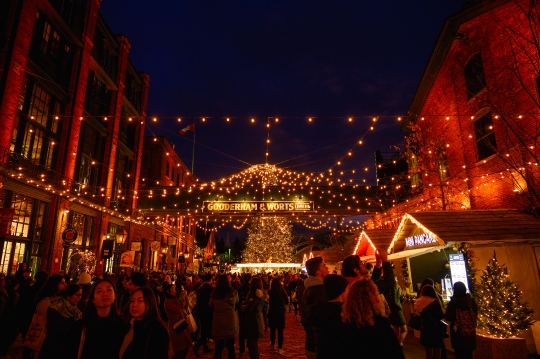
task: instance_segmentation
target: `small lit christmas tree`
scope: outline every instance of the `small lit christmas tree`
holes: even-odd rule
[[[88,250],[83,251],[75,249],[70,256],[66,272],[71,279],[78,280],[79,276],[84,272],[87,272],[91,277],[94,273],[97,261],[94,253]]]
[[[487,334],[500,338],[508,338],[516,335],[518,331],[526,329],[532,324],[533,320],[532,316],[533,310],[529,308],[527,302],[521,302],[522,294],[516,282],[512,281],[509,277],[508,270],[505,266],[499,264],[494,253],[493,257],[489,262],[486,270],[484,270],[479,283],[476,288],[476,298],[478,306],[478,328],[486,330]]]
[[[248,235],[245,249],[242,253],[243,263],[264,263],[268,262],[279,263],[289,263],[294,262],[293,248],[291,242],[293,238],[292,231],[292,225],[290,225],[285,217],[266,217],[260,216],[255,218],[247,231]]]

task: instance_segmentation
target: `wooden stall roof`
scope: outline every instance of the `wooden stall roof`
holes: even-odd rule
[[[445,243],[454,242],[466,242],[475,244],[502,241],[524,241],[529,240],[540,241],[540,219],[521,211],[504,209],[488,210],[443,211],[431,212],[419,212],[407,214],[402,221],[394,245],[394,253],[403,250],[405,246],[405,238],[415,234],[414,232],[417,227],[415,221],[419,223]]]
[[[387,249],[395,234],[396,229],[370,229],[362,231],[357,244],[356,249],[353,254],[357,254],[361,256],[367,256],[374,255],[375,249],[380,248]],[[369,240],[373,244],[374,248],[369,244]]]

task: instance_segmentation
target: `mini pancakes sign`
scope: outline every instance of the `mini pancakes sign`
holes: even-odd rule
[[[421,234],[420,234],[405,238],[406,247],[410,248],[411,247],[415,247],[432,245],[433,243],[437,243],[438,245],[438,241],[435,239],[429,234],[425,233]]]
[[[271,201],[273,202],[261,201],[203,201],[203,211],[220,212],[299,212],[307,212],[314,211],[314,205],[313,201]]]

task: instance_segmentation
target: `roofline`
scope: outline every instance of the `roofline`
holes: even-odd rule
[[[419,114],[435,81],[454,40],[457,32],[461,25],[468,21],[496,8],[512,0],[506,0],[484,1],[480,0],[479,2],[463,9],[457,13],[448,17],[445,22],[439,34],[438,38],[415,93],[401,127],[402,131],[407,131],[407,125],[413,118]]]

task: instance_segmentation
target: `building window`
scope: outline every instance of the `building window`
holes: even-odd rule
[[[15,193],[13,193],[11,208],[15,208],[15,212],[11,226],[11,235],[19,237],[29,237],[29,230],[33,207],[34,200],[31,198],[24,197]]]
[[[170,169],[170,163],[168,162],[166,162],[166,167],[165,176],[168,177],[169,177]]]
[[[98,186],[100,167],[98,164],[102,162],[103,139],[98,132],[87,123],[83,123],[79,148],[81,154],[79,158],[79,170],[76,180],[86,188],[90,186],[94,191],[96,186]]]
[[[446,151],[447,146],[446,142],[442,142],[438,144],[437,149],[437,163],[439,179],[442,181],[446,179],[450,176],[448,163],[448,159]]]
[[[491,112],[487,112],[487,113],[475,120],[473,123],[476,140],[476,144],[478,156],[478,160],[484,159],[496,153],[497,149],[495,134],[493,128],[493,123],[492,119]]]
[[[73,211],[70,224],[72,228],[76,230],[78,234],[76,241],[72,244],[75,246],[84,248],[91,247],[93,243],[92,239],[93,217],[75,212]]]
[[[465,67],[464,72],[467,90],[467,94],[469,99],[473,97],[486,87],[486,84],[484,72],[483,62],[480,52],[471,58]]]
[[[59,140],[59,129],[60,115],[62,108],[61,104],[39,86],[35,84],[32,84],[28,102],[23,108],[27,109],[28,116],[24,118],[24,121],[20,121],[20,130],[23,131],[20,152],[22,156],[29,159],[34,163],[38,165],[43,165],[45,168],[52,169],[54,164],[54,160],[56,153],[57,144]],[[12,150],[17,149],[17,137],[12,137]],[[15,130],[13,136],[18,136],[19,131]]]

